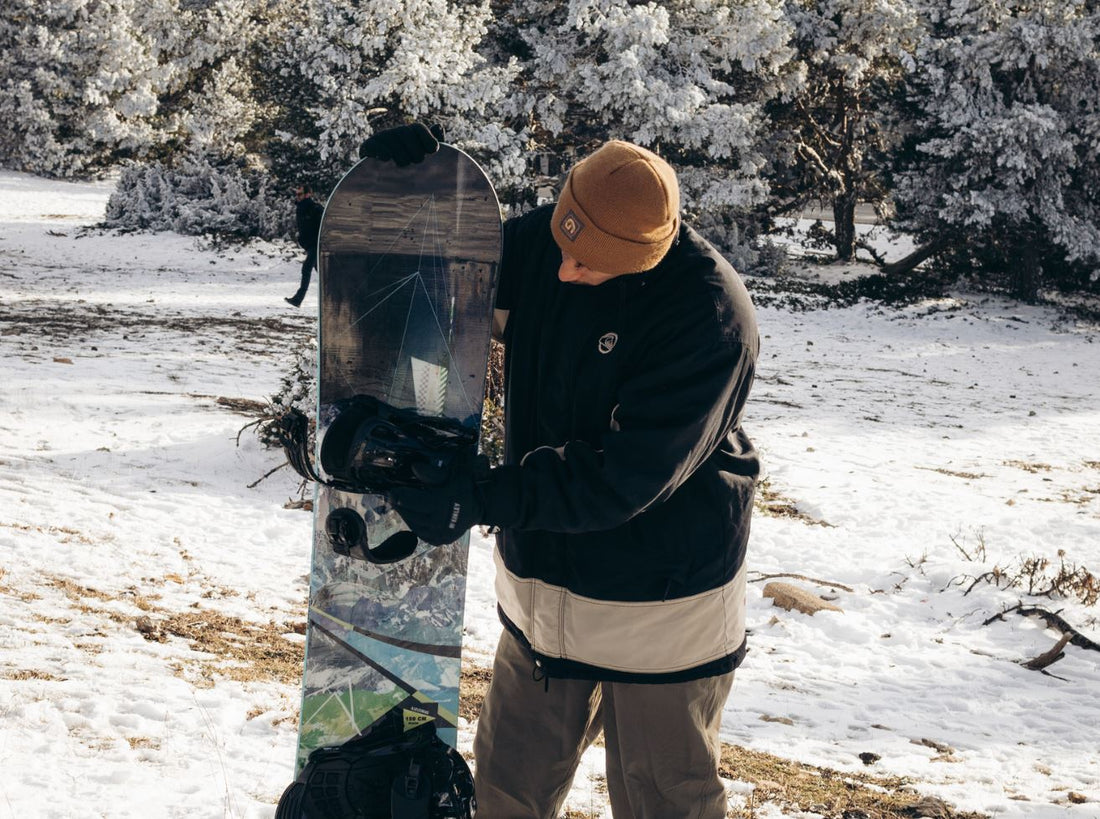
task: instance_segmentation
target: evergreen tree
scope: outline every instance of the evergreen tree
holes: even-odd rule
[[[264,6],[251,0],[189,0],[189,7],[177,22],[175,39],[178,44],[173,59],[178,78],[170,94],[162,103],[168,122],[166,130],[176,150],[182,149],[192,156],[212,157],[220,160],[239,159],[250,155],[253,163],[258,162],[257,154],[263,149],[257,135],[262,109],[256,99],[254,84],[256,69],[254,64],[255,46],[265,34]]]
[[[508,65],[494,66],[479,51],[491,13],[488,0],[390,0],[386,2],[356,3],[337,0],[281,0],[274,9],[284,31],[272,33],[270,50],[260,58],[266,80],[260,96],[269,106],[269,152],[277,159],[274,169],[284,186],[309,177],[321,188],[333,184],[357,158],[358,144],[375,130],[412,120],[444,124],[449,140],[469,143],[463,147],[492,149],[497,158],[488,170],[498,179],[518,153],[513,134],[492,126],[492,106],[504,97],[513,72]]]
[[[948,5],[922,0],[932,34],[919,54],[919,83],[915,96],[921,112],[920,130],[913,141],[909,170],[900,177],[897,192],[902,223],[963,270],[975,270],[993,284],[1007,271],[1010,278],[1003,283],[1022,298],[1034,298],[1043,280],[1071,287],[1094,285],[1100,272],[1100,56],[1100,5],[1094,0],[958,0]]]
[[[0,8],[0,41],[7,46],[0,68],[0,164],[43,175],[66,176],[92,173],[127,157],[141,156],[156,139],[160,96],[174,84],[176,71],[167,55],[174,46],[170,22],[179,14],[175,0],[55,0],[45,3],[34,0],[6,0]],[[153,32],[169,33],[169,37],[153,36]]]
[[[572,152],[585,153],[608,138],[622,138],[653,148],[678,167],[685,209],[720,245],[737,244],[736,216],[767,195],[759,173],[765,160],[759,144],[767,128],[760,99],[782,89],[784,67],[792,52],[786,45],[790,32],[782,18],[780,0],[677,0],[660,4],[613,0],[572,0],[568,4],[543,0],[518,0],[509,4],[494,33],[497,43],[520,61],[522,71],[515,90],[504,110],[516,129],[529,134],[532,151],[565,158],[564,167],[543,166],[548,176],[566,169]]]
[[[254,47],[263,38],[262,8],[247,0],[185,0],[176,17],[164,22],[164,30],[147,29],[147,34],[161,42],[174,44],[170,54],[174,80],[159,99],[160,133],[145,162],[126,167],[108,204],[106,222],[111,227],[244,236],[273,236],[285,233],[292,221],[293,208],[288,193],[271,184],[263,156],[259,128],[262,111],[254,90]]]
[[[774,157],[775,212],[799,209],[815,200],[827,203],[832,209],[834,225],[833,241],[838,259],[847,260],[854,256],[856,243],[854,219],[857,202],[868,202],[881,206],[888,196],[886,180],[903,126],[898,105],[899,93],[921,29],[909,0],[788,0],[785,13],[793,28],[800,82],[791,93],[782,95],[768,107],[776,126]]]

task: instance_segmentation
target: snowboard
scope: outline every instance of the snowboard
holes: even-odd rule
[[[501,247],[501,215],[495,192],[481,168],[462,151],[442,143],[438,151],[411,167],[365,158],[351,169],[333,191],[324,210],[318,242],[319,314],[317,441],[318,472],[305,661],[296,772],[300,774],[311,752],[368,736],[376,726],[398,724],[407,732],[431,722],[438,737],[453,748],[457,742],[458,694],[469,532],[452,544],[435,548],[416,539],[386,500],[386,489],[422,482],[425,464],[444,475],[451,461],[476,455],[484,393],[495,285]]]

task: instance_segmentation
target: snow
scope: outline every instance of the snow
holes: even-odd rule
[[[298,496],[298,482],[286,469],[254,483],[283,460],[243,427],[253,419],[217,398],[263,400],[274,393],[313,329],[314,291],[298,312],[281,301],[297,284],[298,260],[293,247],[262,243],[226,250],[173,234],[112,234],[81,229],[101,217],[111,183],[77,184],[0,172],[0,721],[0,817],[270,817],[293,765],[298,691],[296,681],[218,657],[196,639],[154,636],[149,625],[192,614],[212,633],[221,615],[295,641],[304,616],[311,519],[286,503]],[[767,491],[796,507],[798,515],[754,517],[749,586],[750,649],[724,713],[723,740],[835,770],[903,775],[922,793],[1002,818],[1100,816],[1100,653],[1072,645],[1044,674],[1021,665],[1052,648],[1060,635],[1037,618],[1002,612],[1021,602],[1055,611],[1093,641],[1100,640],[1096,606],[974,579],[996,569],[1009,579],[1033,556],[1082,568],[1100,566],[1100,351],[1097,329],[1064,320],[1048,309],[961,294],[901,309],[870,305],[805,313],[760,307],[764,354],[745,424],[763,454]],[[497,634],[489,542],[475,533],[467,603],[466,662],[489,666]],[[766,576],[785,572],[825,582],[783,578],[825,596],[844,611],[809,616],[776,608],[762,594]],[[603,750],[587,753],[568,805],[592,815],[611,815],[597,779]],[[744,805],[752,785],[730,782],[732,803]],[[776,805],[755,805],[757,816],[784,816]],[[881,757],[866,768],[862,752]]]

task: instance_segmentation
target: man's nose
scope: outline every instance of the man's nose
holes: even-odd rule
[[[572,282],[578,280],[580,273],[579,265],[573,259],[563,259],[559,269],[559,280],[563,282]]]

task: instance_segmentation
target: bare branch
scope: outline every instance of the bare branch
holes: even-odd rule
[[[288,462],[284,461],[283,463],[275,467],[253,482],[247,485],[248,489],[254,488],[265,479],[284,467],[288,466]]]
[[[854,589],[843,584],[811,577],[800,574],[788,573],[774,573],[770,574],[762,574],[758,577],[752,578],[750,582],[754,582],[783,577],[799,579],[819,585],[832,587],[851,593]]]

